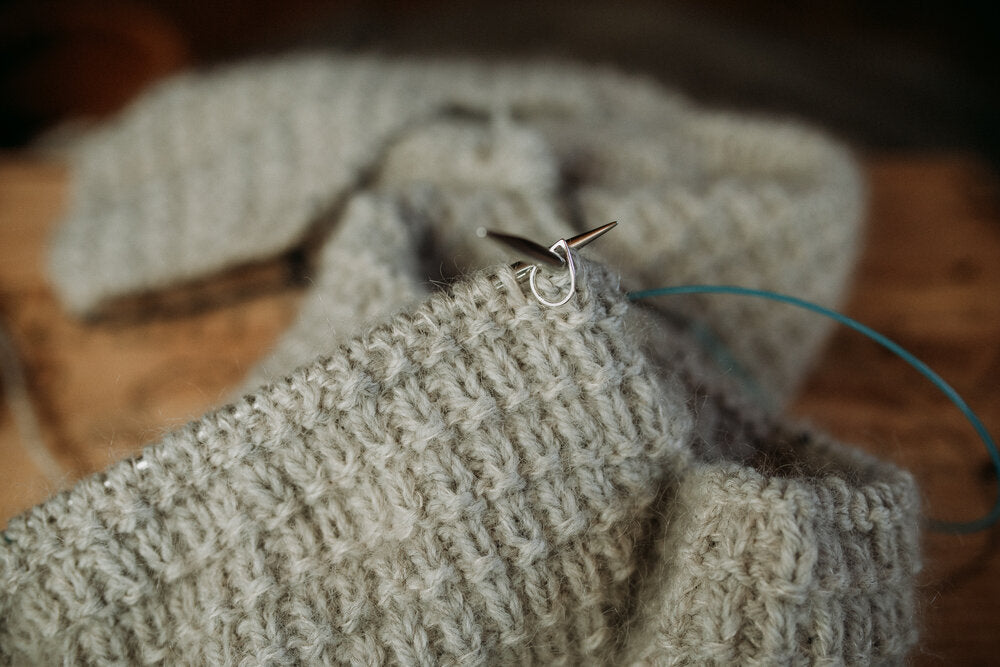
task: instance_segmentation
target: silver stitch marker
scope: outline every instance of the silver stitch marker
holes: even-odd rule
[[[576,292],[576,267],[571,251],[584,247],[618,225],[616,220],[601,226],[568,239],[560,239],[548,248],[522,237],[482,229],[480,236],[485,236],[493,239],[536,261],[536,263],[517,262],[511,265],[518,279],[528,276],[530,289],[539,302],[550,307],[558,307],[568,302]],[[559,268],[565,265],[570,275],[570,287],[563,299],[554,302],[546,300],[537,289],[535,280],[538,269],[538,262]]]

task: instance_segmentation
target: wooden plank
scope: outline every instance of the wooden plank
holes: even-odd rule
[[[164,432],[222,402],[293,319],[301,295],[285,269],[261,267],[225,278],[220,284],[244,285],[241,293],[212,284],[163,298],[151,317],[143,317],[142,302],[120,305],[119,316],[85,324],[65,314],[45,280],[42,259],[46,240],[63,205],[65,173],[53,165],[0,162],[0,323],[9,333],[26,372],[28,396],[41,417],[44,441],[66,471],[63,485],[132,453]],[[1000,205],[997,179],[974,161],[960,156],[888,157],[868,159],[872,203],[867,245],[846,312],[890,336],[924,359],[963,394],[993,433],[1000,433]],[[844,330],[834,336],[793,411],[860,447],[911,469],[921,485],[929,514],[941,518],[970,518],[985,512],[997,492],[984,450],[957,410],[915,371],[857,334]],[[1000,615],[1000,532],[994,531],[960,538],[927,534],[921,588],[923,640],[916,664],[985,663],[995,659]],[[0,409],[0,522],[41,500],[55,488],[28,456],[8,412]],[[178,302],[215,306],[177,309]]]

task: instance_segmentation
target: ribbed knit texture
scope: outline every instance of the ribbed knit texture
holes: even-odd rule
[[[650,81],[601,69],[548,63],[493,64],[468,61],[402,61],[370,57],[302,56],[244,64],[175,78],[152,90],[112,123],[83,140],[74,153],[73,190],[68,216],[56,236],[49,264],[53,283],[70,310],[83,314],[118,296],[170,286],[248,261],[272,257],[304,242],[319,226],[348,224],[354,197],[380,198],[379,210],[417,211],[430,252],[421,280],[476,269],[504,256],[473,233],[481,225],[549,241],[617,219],[622,226],[591,253],[620,269],[629,288],[696,282],[725,282],[789,292],[828,305],[835,305],[853,265],[862,202],[860,178],[844,151],[815,132],[792,124],[703,110]],[[755,302],[692,298],[682,301],[688,314],[712,327],[780,405],[801,378],[829,326],[798,311]],[[366,241],[374,247],[382,240],[374,233]],[[354,284],[339,291],[349,301]],[[338,320],[339,331],[356,331]]]
[[[697,442],[699,415],[716,410],[738,423],[740,416],[684,381],[707,371],[654,365],[641,344],[646,321],[615,287],[618,278],[585,261],[579,293],[564,308],[545,308],[506,270],[469,277],[337,347],[332,354],[174,433],[133,460],[122,462],[12,521],[0,543],[0,660],[9,664],[143,662],[202,664],[600,664],[609,662],[755,664],[900,662],[913,641],[913,576],[918,567],[916,494],[910,476],[815,436],[776,426],[745,442]]]
[[[701,110],[649,81],[585,67],[314,56],[247,64],[169,80],[75,149],[71,208],[53,243],[50,274],[67,306],[83,314],[118,296],[166,287],[316,241],[315,270],[299,318],[245,384],[246,395],[12,521],[0,543],[0,663],[365,664],[877,664],[901,662],[915,641],[914,576],[919,569],[917,493],[909,475],[763,411],[744,389],[756,385],[778,406],[791,395],[824,337],[826,324],[791,309],[726,299],[630,305],[622,289],[708,281],[775,289],[830,305],[841,296],[854,260],[862,198],[858,171],[842,149],[804,127]],[[580,257],[580,290],[563,308],[543,307],[506,267],[468,275],[468,271],[512,258],[474,234],[482,226],[549,242],[614,219],[620,227],[585,251],[616,270]],[[713,367],[704,331],[717,335],[743,368],[727,376]]]

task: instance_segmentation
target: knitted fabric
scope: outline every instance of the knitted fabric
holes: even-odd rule
[[[544,308],[506,269],[472,276],[339,345],[331,354],[172,434],[157,444],[11,521],[0,546],[0,660],[9,664],[67,662],[450,664],[675,664],[883,663],[900,661],[914,641],[913,579],[918,563],[916,494],[910,476],[822,438],[739,413],[685,378],[710,378],[705,368],[658,365],[642,346],[651,321],[661,343],[672,335],[656,313],[637,313],[602,267],[584,261],[578,294],[562,308]],[[716,412],[715,424],[746,422],[754,438],[722,442],[696,425],[704,412]]]
[[[913,618],[914,574],[919,570],[916,491],[909,475],[759,410],[734,377],[717,373],[693,333],[707,324],[777,404],[792,394],[827,327],[795,311],[726,300],[678,300],[673,310],[628,304],[621,289],[687,282],[725,282],[782,290],[829,305],[841,295],[855,255],[861,197],[858,173],[843,150],[806,128],[701,110],[651,82],[583,67],[315,56],[248,64],[168,81],[75,149],[72,204],[49,257],[52,279],[68,307],[82,314],[124,294],[159,289],[319,240],[312,283],[298,320],[246,382],[246,395],[10,522],[0,546],[0,662],[471,664],[880,663],[901,661],[916,639]],[[622,271],[621,277],[582,257],[579,292],[561,308],[543,307],[506,268],[466,275],[505,256],[473,233],[484,226],[549,242],[615,219],[621,226],[586,251]],[[565,276],[541,276],[542,289],[565,289]]]
[[[279,255],[329,225],[345,224],[353,197],[381,198],[381,209],[416,210],[434,250],[431,279],[477,268],[502,257],[473,233],[483,225],[548,242],[617,219],[622,224],[592,255],[623,269],[625,285],[635,288],[694,282],[732,283],[789,292],[826,305],[835,305],[853,265],[862,196],[858,173],[842,148],[795,124],[702,110],[653,82],[605,70],[549,63],[491,64],[466,61],[399,61],[371,57],[297,56],[184,75],[160,85],[105,128],[84,139],[75,150],[70,210],[54,241],[49,264],[55,288],[72,311],[83,314],[118,296],[166,287],[245,262]],[[779,404],[789,395],[823,339],[827,324],[806,314],[758,303],[694,297],[683,301],[688,315],[711,326]],[[357,332],[357,319],[336,324],[345,333]]]

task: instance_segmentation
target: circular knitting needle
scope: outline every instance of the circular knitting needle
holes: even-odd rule
[[[527,256],[541,261],[551,266],[561,267],[565,262],[564,258],[548,248],[527,239],[517,236],[485,230],[485,236],[502,243]],[[573,250],[586,246],[618,225],[616,220],[565,240],[566,246]],[[529,272],[534,265],[523,262],[516,262],[510,266],[516,273],[516,277],[520,279]],[[554,264],[552,258],[557,260]]]
[[[566,261],[552,250],[523,237],[496,232],[487,230],[485,233],[487,237],[491,238],[508,246],[519,253],[554,267],[561,267]]]

